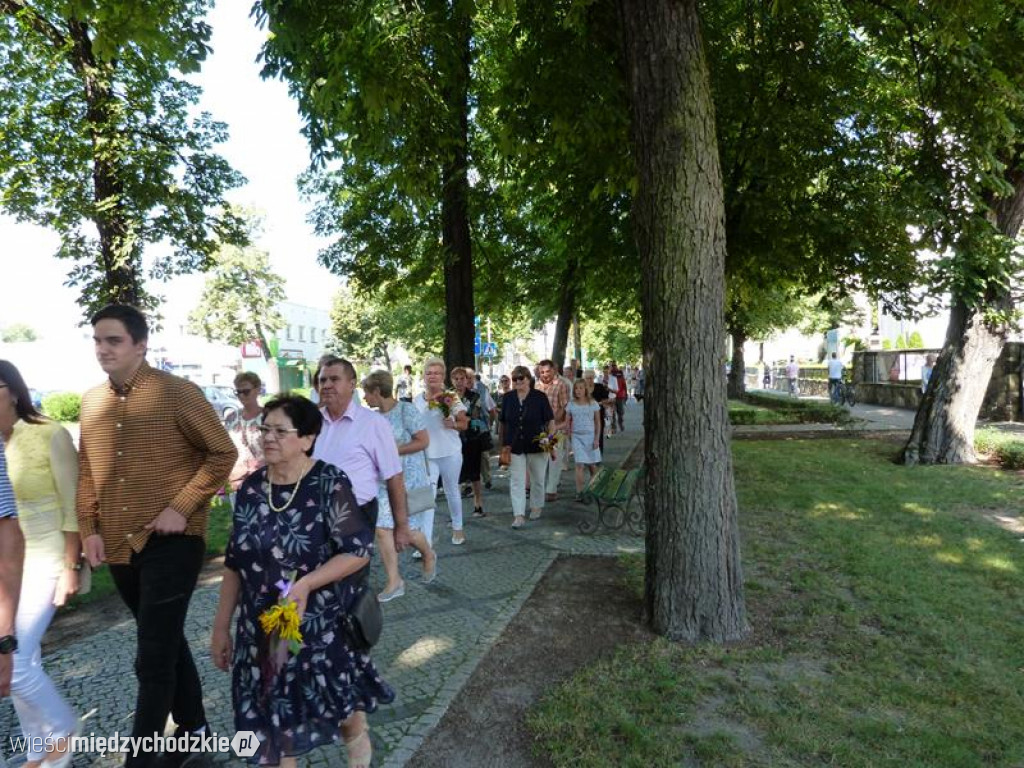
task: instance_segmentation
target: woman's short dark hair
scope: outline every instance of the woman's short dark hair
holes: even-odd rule
[[[300,395],[284,394],[275,397],[266,403],[263,409],[263,417],[264,421],[271,412],[282,409],[291,421],[299,437],[313,436],[314,440],[306,454],[311,457],[317,437],[322,429],[323,418],[317,406],[308,399]]]
[[[535,384],[535,379],[528,367],[520,365],[514,367],[511,373],[511,376],[524,376],[529,382],[532,389]]]
[[[90,323],[93,327],[102,319],[113,319],[122,322],[135,344],[148,340],[148,324],[144,314],[137,308],[129,305],[111,304],[102,308],[92,316]]]
[[[33,405],[30,392],[23,378],[17,368],[7,360],[0,360],[0,382],[7,385],[10,394],[14,401],[15,412],[20,419],[26,422],[38,424],[44,422],[45,418]]]

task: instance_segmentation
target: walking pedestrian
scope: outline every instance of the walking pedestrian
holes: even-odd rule
[[[557,374],[553,363],[549,360],[543,360],[538,364],[539,378],[535,388],[547,396],[554,417],[554,431],[567,436],[568,425],[566,411],[570,396],[570,387],[568,382]],[[557,449],[556,460],[547,469],[545,501],[557,501],[557,494],[563,469],[564,453],[569,450],[565,440]]]
[[[545,475],[553,463],[548,453],[539,445],[538,438],[542,432],[554,434],[554,414],[547,396],[534,387],[534,378],[526,366],[515,366],[511,375],[513,390],[503,398],[501,416],[501,445],[510,449],[510,491],[513,513],[512,528],[519,529],[525,524],[527,481],[528,474],[530,478],[530,519],[540,519],[545,501]]]
[[[799,366],[795,359],[795,357],[791,355],[789,362],[786,367],[786,372],[788,380],[789,394],[794,397],[799,395]]]
[[[72,757],[67,739],[76,731],[78,718],[42,667],[41,641],[57,609],[80,590],[82,569],[81,546],[74,506],[78,471],[78,457],[70,435],[64,427],[40,414],[32,403],[28,387],[15,365],[0,359],[0,434],[4,441],[8,472],[19,510],[19,523],[25,534],[23,578],[16,623],[18,642],[10,691],[27,745],[26,764],[30,768],[43,764],[50,767],[69,764]],[[48,736],[53,748],[46,749]]]
[[[443,407],[431,407],[432,402],[440,406],[440,401],[446,394],[444,386],[446,370],[445,362],[437,357],[430,357],[424,363],[424,390],[413,401],[423,417],[430,439],[427,452],[431,481],[436,490],[440,482],[443,486],[452,525],[452,544],[457,546],[465,544],[463,513],[459,484],[459,479],[462,463],[462,445],[459,433],[468,428],[469,422],[465,406],[456,395],[446,416]],[[424,525],[427,539],[432,545],[433,515],[427,514]]]
[[[573,400],[568,404],[569,432],[571,436],[575,468],[576,501],[583,501],[584,477],[584,467],[588,471],[591,478],[596,474],[596,470],[601,461],[599,434],[600,429],[601,409],[593,399],[589,385],[584,378],[574,381],[573,390]]]
[[[109,381],[86,392],[81,405],[80,466],[76,504],[84,551],[91,567],[107,561],[116,588],[137,623],[135,671],[139,686],[131,735],[140,738],[163,732],[170,713],[176,725],[175,735],[200,734],[208,730],[201,683],[184,631],[187,610],[203,561],[210,498],[225,485],[238,453],[215,412],[197,385],[147,365],[148,324],[140,311],[127,305],[109,305],[91,317],[96,356]],[[126,756],[127,768],[154,765],[157,755],[142,752]],[[167,759],[180,763],[202,756],[177,753]]]
[[[14,654],[18,648],[15,626],[21,585],[24,553],[24,539],[18,522],[16,501],[7,473],[4,442],[0,436],[0,697],[9,696]],[[0,766],[4,761],[0,756]]]
[[[394,700],[395,693],[381,677],[367,653],[354,646],[341,618],[355,606],[362,575],[373,553],[373,526],[367,505],[360,505],[344,470],[311,456],[324,417],[312,402],[300,396],[283,395],[267,403],[262,430],[266,465],[247,479],[238,493],[210,646],[213,661],[222,671],[232,667],[232,698],[235,730],[255,732],[260,746],[250,762],[294,768],[297,756],[344,738],[350,766],[369,767],[373,754],[366,714]],[[278,649],[279,638],[268,637],[261,624],[265,614],[285,599],[294,603],[301,639],[297,648]],[[230,635],[235,610],[240,608],[233,643]]]
[[[429,443],[429,437],[421,415],[412,403],[393,398],[391,374],[386,371],[375,371],[364,378],[362,384],[365,402],[388,420],[402,461],[403,477],[408,492],[431,484],[424,451]],[[405,595],[405,585],[399,572],[398,558],[393,539],[394,523],[386,486],[382,485],[377,495],[378,511],[375,539],[387,577],[387,584],[377,598],[383,603]],[[422,557],[424,583],[432,583],[436,575],[436,556],[424,534],[424,512],[409,514],[410,544]]]

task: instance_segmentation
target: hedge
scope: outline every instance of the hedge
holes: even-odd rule
[[[42,401],[42,412],[51,419],[62,422],[76,422],[80,420],[81,404],[81,395],[69,392],[59,392],[46,395]]]

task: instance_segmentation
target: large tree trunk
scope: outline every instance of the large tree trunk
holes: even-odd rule
[[[975,460],[974,441],[975,423],[987,389],[995,362],[1002,350],[1007,334],[1007,326],[987,324],[984,313],[988,307],[970,307],[960,299],[952,305],[944,347],[935,366],[930,383],[917,412],[912,432],[903,452],[903,462],[909,465],[943,463],[947,464],[970,463]],[[1005,296],[996,305],[1009,306],[1009,299]]]
[[[648,378],[645,400],[646,460],[645,500],[647,513],[645,613],[655,631],[672,639],[690,642],[736,640],[747,632],[726,399],[721,372],[720,344],[724,334],[723,302],[725,245],[723,196],[711,94],[700,29],[697,0],[620,0],[632,104],[632,138],[640,185],[633,204],[633,223],[641,262],[644,359]]]
[[[463,1],[453,2],[451,22],[455,48],[452,70],[447,73],[447,107],[453,131],[451,155],[444,163],[442,171],[442,245],[445,256],[444,273],[446,308],[444,359],[449,370],[455,366],[475,367],[473,270],[468,203],[469,191],[468,166],[468,137],[470,66],[471,61],[470,38],[470,15]]]
[[[740,329],[734,329],[730,332],[732,343],[732,356],[730,370],[727,380],[727,396],[732,399],[741,399],[745,393],[745,366],[744,347],[747,340],[746,334]]]
[[[98,307],[111,302],[138,306],[142,304],[144,295],[141,277],[141,253],[124,202],[124,186],[120,177],[119,144],[123,139],[117,132],[117,122],[114,116],[117,97],[113,89],[113,64],[95,60],[87,24],[72,19],[68,26],[72,43],[72,64],[82,80],[87,106],[85,118],[90,130],[93,161],[93,201],[95,205],[93,218],[99,237],[102,281],[95,293],[89,297],[90,306]]]
[[[561,373],[565,363],[570,326],[575,312],[575,296],[576,288],[575,279],[577,264],[574,259],[570,259],[563,274],[560,290],[559,307],[556,322],[551,357],[557,371]]]
[[[969,302],[962,297],[954,297],[944,346],[932,374],[931,382],[920,403],[911,435],[901,454],[905,464],[969,463],[975,460],[974,442],[975,426],[996,361],[1001,353],[1009,330],[1005,321],[991,318],[1009,317],[1015,307],[1012,297],[999,280],[992,280],[993,286],[981,301]],[[1024,221],[1024,169],[1017,167],[1007,171],[1007,180],[1014,188],[1013,194],[998,200],[990,200],[992,224],[1007,238],[1016,238]]]
[[[583,366],[582,337],[580,318],[578,313],[574,316],[573,325],[574,358],[575,357],[581,367]]]

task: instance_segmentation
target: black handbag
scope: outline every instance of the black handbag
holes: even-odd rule
[[[341,614],[340,623],[350,646],[354,650],[364,653],[368,652],[379,640],[383,629],[383,613],[376,595],[370,587],[369,580],[369,565],[363,568],[364,575],[351,610]],[[341,598],[340,582],[335,584],[339,602]]]
[[[369,581],[370,562],[356,573],[360,576],[355,599],[350,610],[341,612],[339,619],[339,629],[346,638],[351,648],[359,652],[366,653],[379,641],[383,627],[383,613],[377,597],[371,588]],[[372,531],[376,525],[376,499],[362,506],[355,503],[354,494],[350,500],[363,515]],[[333,586],[339,605],[343,603],[342,582],[338,580]],[[322,500],[321,510],[327,509]]]

